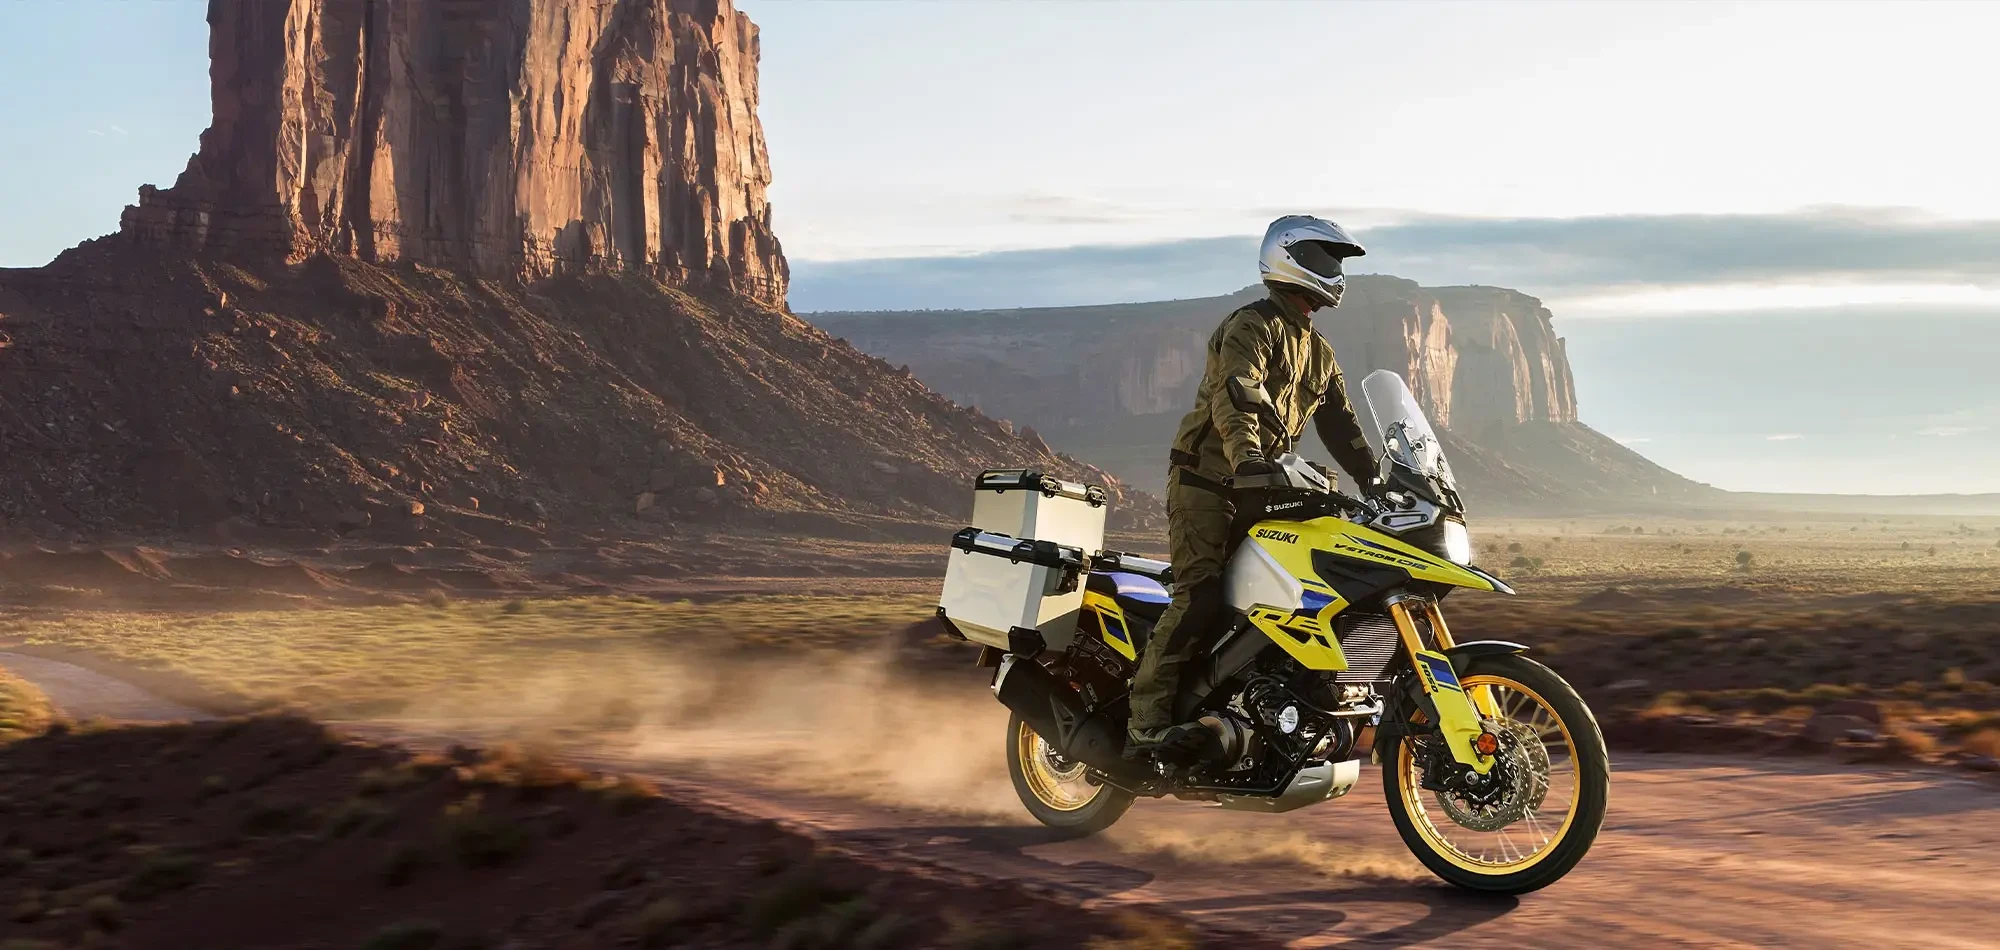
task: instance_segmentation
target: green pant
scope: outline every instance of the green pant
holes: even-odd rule
[[[1173,709],[1184,665],[1207,634],[1222,620],[1225,609],[1222,584],[1234,510],[1227,500],[1211,492],[1182,485],[1176,468],[1167,490],[1170,554],[1175,579],[1172,601],[1163,614],[1144,651],[1131,687],[1129,733],[1134,742],[1153,741],[1159,732],[1174,725]]]

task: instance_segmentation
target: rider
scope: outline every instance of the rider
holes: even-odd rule
[[[1301,434],[1309,417],[1336,462],[1365,487],[1373,482],[1374,459],[1344,388],[1332,346],[1311,326],[1311,312],[1338,306],[1345,287],[1341,261],[1366,252],[1336,223],[1312,216],[1290,214],[1271,223],[1262,242],[1259,265],[1269,296],[1232,312],[1212,335],[1194,410],[1183,418],[1171,452],[1167,499],[1174,594],[1144,652],[1130,692],[1129,755],[1155,754],[1165,761],[1193,761],[1208,749],[1214,734],[1198,723],[1174,724],[1173,707],[1183,665],[1198,644],[1225,616],[1223,572],[1234,514],[1231,491],[1223,484],[1228,475],[1262,475],[1277,471],[1270,459]],[[1264,385],[1285,431],[1270,431],[1231,402],[1226,382],[1236,376]]]

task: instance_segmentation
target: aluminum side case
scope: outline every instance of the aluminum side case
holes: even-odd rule
[[[949,628],[967,640],[1011,652],[1032,652],[1036,648],[1065,649],[1074,637],[1084,597],[1083,573],[1088,569],[1083,549],[1042,540],[1021,539],[968,527],[954,535],[938,612]]]
[[[1108,495],[1103,487],[1065,481],[1031,470],[988,470],[976,479],[971,527],[1021,540],[1047,541],[1093,554],[1103,549]]]

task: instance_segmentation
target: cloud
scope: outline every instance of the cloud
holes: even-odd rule
[[[1781,434],[1773,434],[1764,436],[1766,441],[1779,442],[1800,440],[1804,438],[1803,434],[1793,433],[1783,433]]]
[[[1596,298],[1717,286],[1838,285],[1872,288],[1887,284],[1972,288],[1971,294],[2000,293],[2000,221],[1942,219],[1892,208],[1821,208],[1781,214],[1707,215],[1622,215],[1576,218],[1469,218],[1369,209],[1356,230],[1370,253],[1349,270],[1392,274],[1435,285],[1478,283],[1512,287],[1543,298]],[[953,256],[794,263],[793,304],[800,310],[955,308],[1075,305],[1220,295],[1254,282],[1257,234],[1140,244],[1108,244]],[[1032,195],[1012,202],[1017,214],[1109,220],[1144,214],[1130,206]]]

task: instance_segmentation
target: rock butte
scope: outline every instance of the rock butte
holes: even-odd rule
[[[82,243],[42,268],[0,270],[0,538],[168,535],[276,545],[333,534],[404,544],[415,535],[535,546],[541,532],[660,532],[720,521],[850,532],[853,515],[947,523],[969,508],[968,481],[983,467],[1022,466],[1103,482],[1104,472],[1056,454],[1029,432],[953,404],[906,373],[784,312],[787,271],[764,192],[771,176],[756,112],[757,30],[724,0],[241,0],[211,0],[212,127],[172,188],[143,188],[115,234]],[[1157,500],[1127,496],[1112,482],[1124,524],[1158,522]]]
[[[212,2],[209,12],[213,124],[173,188],[142,187],[139,204],[125,209],[120,229],[144,242],[193,251],[296,259],[322,250],[376,263],[403,260],[469,270],[480,275],[534,278],[581,271],[636,269],[672,285],[715,286],[767,303],[782,304],[788,275],[764,192],[771,175],[757,111],[758,28],[723,0],[661,0],[377,3],[366,0]]]

